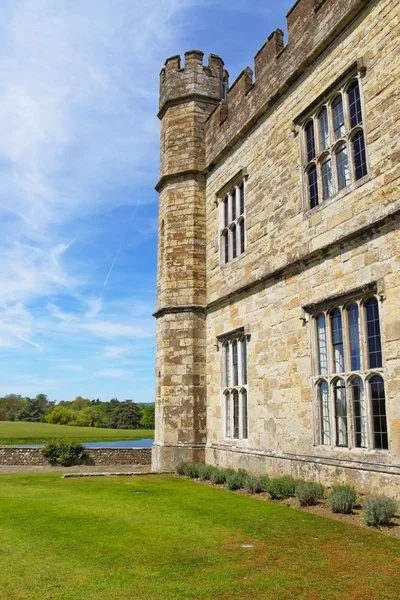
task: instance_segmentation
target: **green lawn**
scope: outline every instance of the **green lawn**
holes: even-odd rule
[[[80,427],[57,425],[42,423],[16,422],[0,421],[0,445],[24,444],[45,443],[50,439],[59,438],[67,438],[82,442],[108,441],[125,440],[133,440],[153,437],[154,433],[152,430],[138,430],[106,429],[87,427]]]
[[[2,600],[104,600],[247,599],[280,600],[307,599],[374,600],[400,598],[400,543],[379,533],[349,526],[293,509],[168,476],[67,479],[51,474],[4,475],[0,477],[0,596]]]

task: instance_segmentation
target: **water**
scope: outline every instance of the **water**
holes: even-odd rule
[[[123,440],[115,441],[83,442],[83,445],[88,448],[150,448],[154,442],[154,438],[144,438],[139,440]],[[44,447],[45,444],[21,444],[17,446],[9,446],[7,447],[29,448],[33,448]]]

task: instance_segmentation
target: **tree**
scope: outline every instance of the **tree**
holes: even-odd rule
[[[141,414],[140,425],[145,429],[154,429],[155,425],[155,408],[154,404],[142,404],[141,407]]]
[[[113,410],[111,416],[111,421],[110,423],[112,428],[128,429],[132,428],[133,429],[138,428],[140,424],[141,412],[139,408],[133,401],[129,400],[127,401],[118,403]]]
[[[47,395],[43,394],[38,394],[35,399],[27,398],[25,400],[25,404],[17,414],[15,419],[24,421],[37,422],[41,421],[50,411],[53,404],[49,401]]]
[[[82,426],[95,427],[99,427],[101,424],[101,415],[100,411],[96,408],[92,406],[81,409],[77,414],[77,425]]]

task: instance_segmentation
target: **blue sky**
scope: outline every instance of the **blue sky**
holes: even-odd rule
[[[0,9],[0,68],[2,87],[0,98],[0,255],[0,355],[1,365],[0,394],[15,393],[32,396],[44,391],[52,400],[72,399],[78,395],[108,400],[113,397],[151,402],[154,397],[154,349],[155,321],[151,315],[155,307],[157,198],[154,186],[158,178],[158,75],[167,57],[193,48],[221,55],[233,81],[244,67],[253,65],[253,56],[268,36],[278,25],[285,30],[285,15],[293,1],[188,0],[3,0]]]

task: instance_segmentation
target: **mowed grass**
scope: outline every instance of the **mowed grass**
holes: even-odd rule
[[[350,526],[285,507],[168,476],[64,479],[53,473],[0,476],[0,600],[51,600],[74,599],[96,600],[249,599],[280,600],[307,599],[374,600],[400,598],[400,543],[376,532]]]
[[[50,439],[60,438],[71,439],[81,442],[132,440],[147,438],[152,438],[154,434],[154,430],[135,430],[113,429],[106,429],[87,427],[79,427],[41,423],[17,422],[0,421],[0,445],[28,444],[45,443]]]

